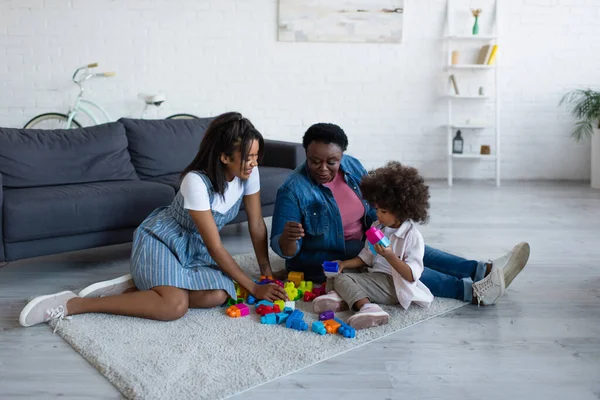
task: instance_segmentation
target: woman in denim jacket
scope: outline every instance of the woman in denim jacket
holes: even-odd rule
[[[325,278],[322,268],[323,261],[350,259],[357,256],[364,246],[364,232],[376,220],[375,211],[362,197],[359,187],[362,177],[368,173],[357,159],[344,153],[348,145],[348,138],[339,126],[327,123],[319,123],[312,126],[306,131],[303,140],[307,160],[295,170],[278,190],[273,217],[270,243],[272,250],[285,259],[288,271],[302,271],[308,281],[323,282]],[[435,296],[453,298],[466,301],[473,301],[473,283],[480,282],[479,292],[486,295],[486,304],[493,304],[510,284],[516,275],[524,268],[529,256],[529,244],[519,242],[508,255],[492,261],[468,260],[425,245],[424,263],[425,267],[421,280]],[[503,268],[503,279],[497,280],[485,279],[493,268]]]

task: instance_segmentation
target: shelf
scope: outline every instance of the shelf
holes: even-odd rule
[[[492,98],[489,96],[474,96],[456,95],[446,95],[445,97],[452,99],[456,99],[475,100],[488,100]]]
[[[474,153],[472,154],[451,154],[452,158],[457,159],[465,159],[484,160],[495,160],[497,156],[493,155],[485,155]]]
[[[446,36],[445,39],[448,40],[455,40],[474,41],[490,41],[495,40],[498,38],[494,36],[478,35],[452,35],[450,36]]]
[[[448,126],[452,129],[484,129],[491,128],[494,126],[490,125],[470,125],[466,124],[462,125],[457,124],[453,124]]]
[[[495,65],[474,64],[458,64],[454,65],[449,65],[448,68],[451,69],[457,69],[476,70],[490,70],[495,69]]]

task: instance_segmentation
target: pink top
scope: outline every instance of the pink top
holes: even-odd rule
[[[363,204],[361,200],[348,185],[345,181],[343,173],[340,169],[334,180],[324,185],[331,190],[340,211],[344,232],[344,236],[345,240],[358,240],[362,239],[362,221],[365,211]]]

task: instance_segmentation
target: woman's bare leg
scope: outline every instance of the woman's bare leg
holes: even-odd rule
[[[70,299],[67,303],[67,311],[69,315],[88,313],[104,313],[145,318],[149,319],[169,321],[181,318],[187,311],[189,306],[188,291],[183,289],[169,286],[158,286],[149,290],[133,292],[114,296],[110,296],[95,298],[81,298],[77,297]]]

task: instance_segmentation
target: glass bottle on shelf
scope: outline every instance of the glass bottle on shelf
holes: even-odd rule
[[[459,130],[458,130],[453,140],[452,152],[455,154],[462,154],[463,152],[464,143],[463,139],[461,135],[461,131]]]

